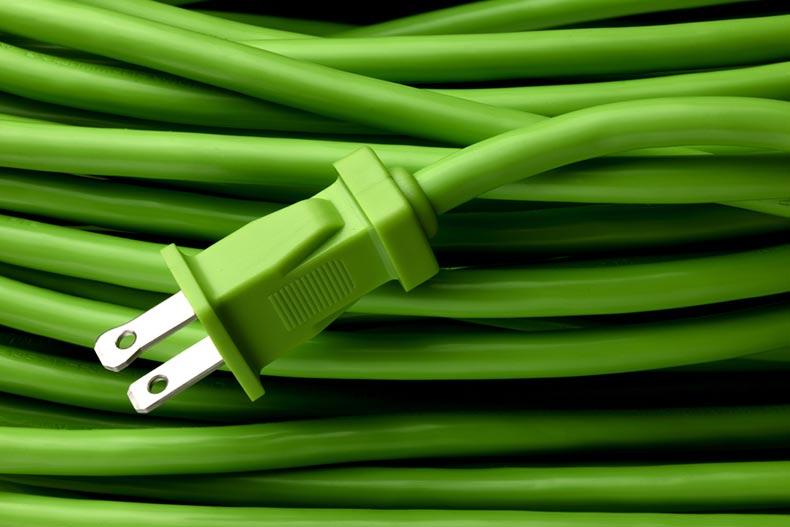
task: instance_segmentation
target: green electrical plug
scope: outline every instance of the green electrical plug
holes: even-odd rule
[[[334,164],[340,178],[322,192],[248,224],[193,257],[171,244],[162,253],[181,291],[130,322],[101,334],[94,347],[105,369],[120,371],[148,348],[197,319],[203,324],[208,336],[131,384],[128,394],[137,411],[145,414],[226,363],[251,400],[264,394],[259,370],[282,354],[318,334],[362,296],[394,278],[408,291],[437,273],[438,265],[428,240],[436,232],[436,214],[413,175],[401,169],[388,170],[369,148],[363,148]]]

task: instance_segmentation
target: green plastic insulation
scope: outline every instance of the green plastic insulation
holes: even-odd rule
[[[655,261],[626,258],[583,262],[526,265],[518,268],[464,269],[443,271],[420,287],[408,293],[387,284],[361,299],[351,309],[355,312],[420,315],[427,316],[498,318],[540,316],[588,315],[669,309],[781,293],[790,290],[790,276],[784,271],[790,263],[790,244],[770,248],[733,253]],[[758,289],[764,279],[764,289]]]
[[[158,2],[164,4],[172,5],[177,6],[181,6],[198,3],[204,0],[155,0]]]
[[[629,372],[724,360],[787,346],[790,332],[790,317],[780,306],[759,311],[746,311],[693,319],[680,319],[661,322],[562,331],[499,333],[476,331],[446,333],[413,331],[406,340],[399,340],[399,331],[385,331],[350,339],[350,335],[333,332],[324,338],[308,342],[292,354],[269,366],[267,372],[272,375],[322,378],[327,377],[381,379],[423,379],[547,378]]]
[[[569,113],[483,141],[454,153],[414,174],[437,212],[442,213],[499,186],[575,162],[613,153],[648,147],[713,144],[753,147],[790,151],[790,103],[764,99],[709,97],[655,99],[608,104]]]
[[[171,292],[175,289],[175,283],[159,253],[162,246],[157,244],[46,224],[9,216],[2,216],[2,259],[6,263],[27,266],[44,270],[55,270],[49,266],[59,260],[64,263],[72,262],[61,269],[63,273],[96,280],[107,281],[113,277],[125,276],[128,281],[116,285],[138,287],[148,282],[152,287],[148,290]],[[24,238],[15,237],[22,229],[30,235]],[[99,266],[85,265],[92,260]],[[112,245],[104,245],[105,240]],[[90,272],[92,267],[97,273]]]
[[[496,106],[506,107],[553,116],[593,106],[628,100],[676,96],[743,96],[790,100],[790,62],[775,63],[739,68],[661,76],[653,78],[633,79],[591,83],[579,83],[559,85],[488,88],[446,89],[439,92]]]
[[[286,31],[260,27],[210,16],[194,11],[168,6],[154,0],[76,0],[81,3],[95,6],[144,19],[230,40],[240,40],[252,38],[273,39],[303,38],[307,35],[301,35]]]
[[[749,375],[737,371],[724,373],[652,372],[627,375],[538,380],[450,381],[436,382],[327,380],[266,377],[267,396],[254,402],[248,400],[232,377],[223,373],[216,373],[157,410],[157,415],[192,420],[233,423],[409,411],[576,408],[629,408],[722,405],[744,403],[774,404],[786,400],[787,373]],[[116,375],[101,368],[86,350],[69,350],[67,345],[25,334],[0,332],[0,365],[5,373],[0,379],[0,390],[21,396],[109,412],[132,413],[126,394],[128,384],[141,376],[144,370],[136,367]],[[749,358],[753,364],[775,351],[730,361],[741,365]],[[86,360],[68,358],[67,353],[86,354]]]
[[[121,286],[100,281],[47,272],[0,262],[1,275],[39,287],[89,299],[146,310],[164,301],[168,294]],[[522,264],[529,259],[522,255],[499,251],[507,251],[507,247],[499,247],[486,257],[478,252],[469,253],[456,247],[456,252],[450,252],[441,259],[459,264],[491,265],[492,260],[500,264],[511,259]],[[395,292],[382,292],[383,297],[373,301],[374,306],[387,312],[380,315],[372,315],[356,309],[343,315],[345,319],[373,318],[412,317],[408,303],[402,303]],[[458,300],[463,304],[459,308],[462,313],[474,299],[471,290],[480,283],[474,275],[461,275],[459,280],[445,280],[444,287],[450,282],[459,288]],[[473,318],[476,324],[493,324],[499,327],[508,327],[512,324],[521,325],[525,319],[517,318],[494,319],[490,318]],[[753,240],[730,237],[718,244],[720,249],[732,249],[733,244],[751,245]],[[499,288],[504,280],[511,279],[522,283],[525,272],[517,273],[503,273],[493,286],[492,290]],[[491,301],[485,301],[481,308],[487,312],[494,310],[518,309],[523,305],[513,301],[507,306],[495,307]],[[440,284],[429,302],[441,304],[447,302],[448,296]],[[559,257],[557,252],[532,256],[539,262]],[[695,233],[689,232],[690,239],[685,242],[686,246],[695,245],[698,249],[702,239],[691,239]],[[752,233],[773,238],[787,239],[787,227],[785,224],[784,236],[767,233]],[[594,245],[586,248],[586,252],[600,256],[602,247]],[[641,263],[637,261],[615,259],[616,265]],[[585,247],[569,250],[579,256],[584,255]],[[614,245],[615,255],[626,248]],[[388,310],[393,310],[405,313],[401,315],[388,314]],[[518,289],[528,289],[532,284],[524,284]],[[478,287],[480,295],[484,294],[486,288]],[[678,218],[681,223],[689,218]],[[680,248],[669,246],[670,251]],[[550,279],[560,275],[550,275]],[[462,319],[470,318],[460,315]]]
[[[687,244],[696,244],[790,231],[790,224],[787,220],[716,205],[650,206],[607,205],[586,205],[577,207],[505,212],[469,212],[444,215],[439,218],[439,231],[431,243],[443,260],[452,255],[463,255],[466,261],[494,254],[520,254],[524,256],[572,255]],[[92,178],[79,178],[66,175],[0,169],[0,208],[12,212],[54,218],[75,223],[183,239],[217,240],[250,221],[280,208],[281,204],[225,198],[153,187],[143,187]],[[754,186],[767,177],[759,167],[763,159],[753,159],[751,174],[744,170],[739,178],[731,177],[726,188],[744,190],[745,185]],[[543,179],[539,175],[524,181],[539,187]],[[708,176],[705,169],[687,173]],[[735,174],[738,162],[734,160],[729,169]],[[674,173],[663,174],[670,181],[674,181]],[[720,187],[712,186],[703,189],[718,192]],[[556,172],[553,181],[563,178]],[[670,183],[663,188],[673,189]]]
[[[470,33],[535,30],[637,14],[733,3],[741,0],[669,0],[658,4],[629,0],[544,0],[539,2],[518,0],[487,0],[468,3],[344,31],[341,36],[366,36],[460,34]]]
[[[100,64],[90,64],[66,58],[50,56],[0,42],[0,89],[23,97],[71,107],[143,119],[194,125],[249,129],[343,133],[360,133],[371,130],[343,123],[170,76]]]
[[[52,402],[45,403],[38,401],[8,395],[4,393],[0,395],[0,426],[9,427],[23,427],[49,429],[100,429],[107,428],[118,429],[131,428],[178,427],[190,426],[187,421],[179,421],[160,419],[142,419],[137,416],[127,416],[77,409]]]
[[[224,190],[246,196],[265,195],[270,200],[293,200],[307,197],[329,185],[337,176],[331,164],[365,144],[361,143],[297,139],[228,136],[207,134],[73,127],[55,124],[0,121],[0,166],[36,170],[174,181],[221,183]],[[728,156],[724,161],[712,156],[662,156],[660,160],[647,156],[612,157],[573,165],[574,159],[565,159],[550,176],[540,174],[531,179],[508,185],[504,191],[496,190],[484,193],[482,197],[546,201],[646,203],[705,202],[721,199],[732,201],[745,195],[756,199],[786,196],[787,180],[784,176],[785,157],[758,156],[746,157]],[[422,146],[374,144],[370,145],[388,166],[400,166],[412,171],[417,171],[459,150]],[[777,104],[772,119],[764,124],[750,120],[731,134],[731,141],[747,140],[748,127],[766,128],[771,123],[779,124],[788,103],[738,98],[738,104]],[[702,113],[705,98],[682,100]],[[568,115],[583,120],[597,114],[576,112]],[[588,120],[584,126],[600,126],[603,134],[611,128]],[[639,112],[635,109],[620,115],[637,120]],[[675,127],[689,122],[676,118]],[[741,125],[733,114],[732,126]],[[661,102],[657,101],[653,109],[660,111]],[[487,173],[480,183],[491,180]],[[575,126],[563,120],[565,127]],[[653,127],[641,127],[644,133]]]
[[[790,260],[790,243],[749,251],[655,261],[638,259],[527,266],[512,268],[445,270],[412,292],[406,293],[396,284],[387,284],[363,298],[350,308],[350,312],[403,315],[486,318],[587,315],[645,311],[675,308],[783,293],[790,290],[790,279],[784,271]],[[0,216],[0,239],[5,250],[0,255],[0,262],[151,291],[173,293],[177,287],[159,253],[163,245],[63,227],[7,216]]]
[[[272,190],[272,195],[305,197],[326,186],[337,178],[331,163],[362,147],[364,143],[295,139],[229,136],[225,135],[113,129],[97,129],[49,124],[0,121],[0,166],[81,174],[131,177],[172,181],[199,181],[231,185],[258,186]],[[413,171],[452,153],[454,149],[407,145],[371,145],[388,166],[401,166]]]
[[[340,385],[334,381],[324,381],[271,378],[267,380],[267,396],[251,403],[232,377],[224,375],[216,375],[186,392],[158,411],[157,415],[183,419],[226,422],[312,418],[325,416],[376,413],[385,409],[402,411],[419,407],[419,403],[409,402],[410,397],[405,393],[401,403],[378,394],[375,386],[356,386]],[[136,368],[115,374],[107,371],[94,361],[88,362],[57,355],[49,353],[23,348],[7,335],[0,335],[0,359],[3,375],[0,379],[0,388],[3,392],[58,403],[111,412],[129,414],[134,412],[125,396],[129,384],[144,373],[142,369]],[[163,420],[137,416],[132,422],[160,426]],[[15,423],[14,426],[41,426]],[[4,340],[10,340],[11,345],[3,344]]]
[[[541,118],[513,110],[499,108],[340,71],[314,64],[306,63],[233,42],[65,0],[45,0],[21,4],[12,0],[3,0],[0,4],[0,30],[83,50],[163,71],[270,101],[331,117],[425,138],[465,144],[534,122]],[[104,31],[109,25],[117,29],[112,32]],[[204,50],[199,56],[194,53],[195,48]],[[59,17],[46,16],[56,10]]]
[[[3,92],[0,92],[0,111],[2,120],[25,118],[41,123],[52,124],[61,124],[100,128],[116,128],[162,130],[189,130],[188,126],[148,121],[82,110],[35,101]]]
[[[160,293],[138,289],[134,289],[107,283],[40,271],[26,267],[15,266],[0,262],[0,275],[38,287],[88,299],[146,310],[166,299],[167,295]]]
[[[43,496],[70,498],[80,497],[78,493],[73,493],[65,491],[60,491],[53,489],[16,484],[4,479],[0,479],[0,492],[5,493],[10,493],[14,495]]]
[[[625,375],[541,380],[448,381],[438,382],[326,380],[266,377],[267,397],[250,403],[233,378],[223,373],[215,374],[157,410],[157,415],[182,419],[231,423],[393,412],[464,409],[471,410],[550,408],[625,408],[736,404],[745,400],[762,404],[785,401],[786,373],[765,374],[750,376],[737,372],[694,374],[657,372]],[[128,385],[145,371],[136,367],[115,375],[97,365],[87,350],[69,350],[67,345],[20,333],[0,333],[0,364],[5,373],[0,380],[0,390],[21,396],[97,410],[124,413],[133,412],[125,395]],[[776,352],[769,352],[730,362],[740,365],[747,360],[755,363]],[[86,361],[69,358],[67,353],[86,355]]]
[[[304,35],[327,36],[352,29],[359,26],[350,24],[321,20],[264,15],[255,13],[197,9],[196,11],[207,15],[267,28],[299,33]]]
[[[386,37],[343,39],[240,39],[241,43],[303,61],[385,80],[410,83],[462,82],[530,78],[580,78],[642,75],[648,73],[728,67],[775,62],[790,58],[782,36],[787,16],[776,16],[637,27],[577,29],[513,33]],[[35,42],[16,41],[20,46],[91,62],[108,62],[91,54],[87,56],[68,47],[55,48]],[[108,0],[90,0],[97,3],[109,4]]]
[[[32,476],[11,478],[13,482],[113,496],[125,496],[201,505],[373,509],[479,509],[608,512],[702,512],[784,508],[790,503],[790,461],[768,461],[764,462],[739,462],[581,466],[515,466],[484,468],[450,468],[367,466],[324,468],[223,475],[138,477],[109,477],[89,478]]]
[[[773,199],[754,200],[744,201],[737,201],[726,203],[730,206],[772,215],[784,218],[790,218],[790,198],[784,196],[783,198]]]
[[[650,26],[572,29],[513,33],[381,37],[341,39],[265,40],[243,42],[249,45],[300,60],[381,79],[407,83],[465,82],[531,78],[579,78],[612,75],[637,74],[760,64],[790,59],[790,47],[786,38],[790,15]]]
[[[252,220],[280,209],[283,205],[277,203],[225,198],[195,193],[129,184],[95,178],[75,177],[64,174],[20,171],[11,169],[0,169],[0,208],[5,210],[52,217],[80,224],[100,226],[140,233],[146,232],[183,238],[217,240]],[[752,215],[746,213],[744,220]]]
[[[156,305],[166,299],[168,295],[56,274],[0,263],[0,274],[8,278],[40,288],[96,301],[144,310]],[[603,326],[607,323],[619,324],[618,315],[613,315],[614,320],[607,320],[601,317],[541,317],[519,318],[474,318],[460,317],[455,320],[474,325],[528,332],[587,328]],[[417,327],[429,320],[436,320],[429,317],[422,318],[408,315],[371,314],[347,312],[342,315],[334,328],[338,330],[357,330],[362,327],[386,330],[382,324],[414,322]],[[646,316],[649,321],[653,315],[667,312],[633,313],[630,317]],[[432,322],[437,330],[442,326],[440,322]],[[717,308],[718,304],[713,304],[713,310]],[[704,306],[690,306],[698,309]]]
[[[6,44],[0,44],[3,77],[0,81],[0,88],[44,101],[130,116],[204,125],[292,130],[348,132],[363,131],[362,127],[342,123],[284,107],[254,100],[244,96],[150,71],[139,71],[107,65],[85,63],[66,58],[28,51]],[[591,106],[626,100],[668,96],[747,96],[773,98],[786,100],[790,98],[790,62],[725,70],[664,76],[653,78],[571,85],[473,89],[437,90],[442,93],[487,104],[548,115],[555,115]],[[48,82],[53,78],[59,79],[57,86]],[[120,90],[125,94],[121,100],[116,95]]]
[[[5,122],[20,122],[24,123],[45,124],[46,121],[32,117],[22,115],[6,114],[0,114],[0,121]]]
[[[562,331],[528,332],[486,329],[476,329],[435,332],[423,329],[405,334],[397,328],[373,332],[326,332],[267,366],[266,374],[287,377],[407,380],[541,378],[627,372],[722,360],[790,346],[788,305],[778,304],[698,318],[684,318],[661,322]],[[139,310],[66,295],[0,277],[0,288],[6,301],[0,308],[0,325],[88,347],[93,345],[95,337],[108,327],[115,327],[140,314]],[[164,361],[206,336],[198,326],[188,326],[148,351],[145,357]]]
[[[504,185],[485,193],[483,197],[493,199],[554,201],[558,202],[663,203],[724,202],[747,200],[758,200],[790,196],[790,180],[787,176],[787,168],[790,163],[790,156],[782,154],[753,155],[609,157],[605,159],[594,159],[548,171],[527,179]]]
[[[699,515],[670,514],[576,513],[505,511],[455,511],[421,510],[404,511],[382,510],[233,508],[135,503],[47,497],[3,492],[0,496],[0,504],[7,513],[11,527],[20,527],[38,524],[57,525],[61,527],[134,527],[144,523],[150,525],[177,525],[186,527],[330,527],[354,524],[392,527],[410,524],[425,527],[442,527],[449,524],[462,526],[533,527],[616,527],[624,526],[655,527],[786,527],[786,516],[774,514],[721,514]]]
[[[111,476],[116,475],[197,474],[276,469],[364,461],[442,457],[542,455],[572,452],[655,450],[709,451],[735,449],[742,451],[785,445],[790,437],[790,406],[774,406],[625,410],[423,413],[349,417],[261,424],[177,429],[103,430],[48,430],[4,427],[0,429],[0,471],[6,474]]]
[[[728,4],[734,0],[669,0],[659,5],[631,0],[489,0],[347,31],[348,37],[317,39],[266,27],[256,14],[237,21],[146,0],[0,0],[0,30],[17,33],[41,54],[0,43],[0,201],[0,211],[63,222],[65,226],[0,215],[0,523],[15,526],[234,525],[483,525],[759,527],[786,524],[790,504],[788,400],[783,390],[790,360],[790,258],[787,166],[790,153],[790,15],[761,1],[728,10],[741,19],[665,24],[677,14],[637,17],[653,26],[531,31],[634,14]],[[131,416],[124,392],[130,382],[206,335],[196,322],[151,349],[134,368],[116,375],[102,370],[89,348],[99,333],[134,317],[176,288],[159,254],[163,241],[201,245],[323,188],[336,178],[332,162],[371,142],[386,164],[413,172],[436,213],[445,213],[433,246],[445,270],[409,295],[390,284],[363,298],[326,331],[266,367],[268,396],[250,404],[229,374],[219,371],[151,417]],[[561,78],[573,85],[469,89],[477,79]],[[459,81],[454,90],[421,90],[356,73],[409,82]],[[135,503],[131,501],[186,501],[200,506]],[[686,17],[719,16],[713,8]],[[343,28],[321,24],[324,35]]]

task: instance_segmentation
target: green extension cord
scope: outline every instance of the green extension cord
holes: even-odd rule
[[[72,477],[14,477],[11,481],[64,489],[148,499],[165,499],[195,504],[270,507],[322,507],[365,508],[517,510],[522,507],[550,510],[573,510],[580,505],[579,490],[595,486],[596,493],[581,502],[588,511],[677,512],[767,508],[784,505],[788,491],[788,462],[763,462],[703,463],[664,465],[562,467],[448,468],[394,467],[383,466],[328,468],[282,471],[270,471],[242,475],[147,477],[110,477],[83,479]]]
[[[0,524],[12,526],[238,525],[508,525],[690,527],[784,526],[789,523],[790,365],[790,10],[761,0],[486,0],[448,6],[447,2],[378,5],[376,12],[352,6],[250,5],[182,0],[0,0]]]
[[[532,527],[544,526],[548,520],[558,527],[607,527],[615,525],[631,525],[636,522],[645,527],[677,527],[689,525],[688,515],[595,513],[558,513],[507,511],[407,511],[377,510],[245,508],[221,508],[94,501],[2,493],[0,497],[9,517],[16,525],[55,524],[65,527],[115,525],[122,527],[137,525],[141,521],[153,524],[177,524],[187,527],[290,526],[309,527],[354,522],[375,524],[388,527],[418,522],[428,526],[456,523],[463,524]],[[782,527],[785,523],[785,516],[773,514],[714,514],[695,517],[693,526],[738,527],[747,525],[757,527]]]
[[[132,430],[49,430],[22,428],[4,428],[0,443],[7,454],[0,467],[5,474],[111,476],[132,475],[201,474],[288,468],[354,462],[433,457],[496,456],[620,450],[684,448],[693,451],[739,447],[745,449],[785,444],[790,433],[787,405],[743,408],[731,407],[726,411],[714,408],[674,409],[628,411],[476,412],[410,414],[393,414],[218,427],[162,428]]]
[[[670,206],[635,206],[583,205],[585,206],[506,211],[478,210],[439,217],[440,229],[431,243],[440,254],[463,252],[466,259],[484,252],[536,254],[573,254],[601,250],[604,243],[609,249],[690,243],[783,231],[790,222],[770,215],[758,214],[712,205]],[[153,187],[144,187],[102,180],[36,172],[33,180],[30,172],[0,169],[0,205],[5,210],[105,228],[199,240],[215,241],[258,217],[282,208],[280,203],[243,200]],[[577,199],[608,201],[648,201],[725,200],[737,193],[764,196],[787,194],[775,187],[785,185],[780,158],[715,158],[699,156],[673,160],[667,159],[655,164],[642,158],[623,160],[622,169],[616,170],[610,161],[608,170],[591,176],[581,163],[566,171],[576,184],[564,186],[564,200],[573,201],[572,193],[585,177],[589,197],[577,195]],[[547,177],[535,176],[518,184],[538,191],[542,185],[561,186],[563,168]],[[762,172],[759,178],[751,177],[764,162],[777,170]],[[711,174],[702,167],[715,165],[719,170]],[[667,188],[666,182],[676,178],[678,187]],[[727,187],[719,187],[710,183],[726,179]],[[506,202],[488,202],[501,209]],[[680,170],[686,164],[698,170]],[[591,178],[601,181],[601,186],[589,182]],[[642,191],[650,185],[652,193]],[[640,178],[642,187],[633,183]],[[476,203],[482,209],[488,204]]]
[[[787,282],[783,272],[790,258],[790,245],[786,244],[760,250],[657,262],[646,260],[620,261],[616,267],[603,266],[596,262],[584,268],[578,264],[531,265],[527,268],[490,270],[482,269],[441,271],[438,276],[414,293],[406,294],[395,287],[385,286],[371,293],[349,309],[353,312],[399,315],[491,318],[590,315],[669,309],[787,292]],[[158,257],[163,246],[10,218],[0,220],[0,238],[15,251],[7,256],[7,263],[138,289],[169,293],[179,290],[164,263]],[[88,259],[83,256],[101,250],[105,251],[100,259]],[[54,248],[57,257],[47,257]],[[757,270],[758,278],[749,278]]]

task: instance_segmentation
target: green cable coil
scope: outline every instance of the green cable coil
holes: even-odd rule
[[[790,7],[763,0],[509,0],[390,2],[366,10],[350,2],[323,4],[176,0],[0,0],[0,525],[57,527],[167,525],[190,527],[382,525],[612,527],[780,527],[790,523]],[[265,396],[249,401],[230,362],[148,415],[136,414],[126,392],[216,332],[215,321],[188,319],[123,372],[106,371],[93,351],[98,337],[180,292],[161,250],[175,243],[190,260],[260,218],[282,218],[300,200],[332,202],[338,161],[366,147],[380,159],[420,234],[428,237],[440,271],[408,293],[394,281],[374,288],[325,321],[326,329],[262,367]],[[379,241],[366,242],[400,266],[410,264],[405,241],[372,219],[381,212],[358,205]],[[295,320],[323,308],[309,276],[293,287]],[[329,216],[285,226],[294,237],[277,243],[309,246],[310,226],[337,226]],[[385,209],[387,204],[352,188],[349,195]],[[261,340],[276,329],[261,323]]]

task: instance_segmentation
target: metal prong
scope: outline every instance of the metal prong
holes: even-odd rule
[[[147,413],[205,377],[223,365],[224,361],[209,337],[205,337],[168,361],[162,364],[130,385],[128,392],[128,396],[133,406],[138,413]]]
[[[94,349],[102,364],[106,369],[117,372],[123,370],[147,349],[182,328],[196,319],[193,309],[181,291],[170,297],[151,309],[125,324],[107,331],[97,339]],[[124,345],[124,340],[130,340],[129,345]]]

